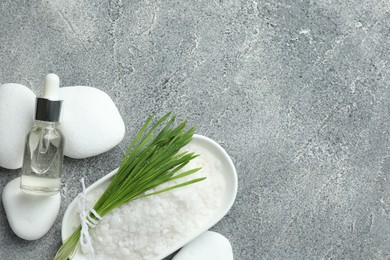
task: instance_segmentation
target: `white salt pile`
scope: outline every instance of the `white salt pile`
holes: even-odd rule
[[[183,170],[202,167],[200,171],[184,179],[180,179],[169,184],[180,183],[193,178],[207,176],[204,181],[164,193],[148,197],[128,203],[107,214],[95,228],[90,231],[93,246],[95,250],[96,259],[127,259],[138,260],[151,259],[156,257],[179,241],[189,237],[200,229],[213,214],[220,204],[225,185],[222,174],[220,162],[212,153],[201,147],[190,144],[184,149],[201,155],[189,163]],[[92,205],[100,196],[103,190],[89,195],[86,202]]]

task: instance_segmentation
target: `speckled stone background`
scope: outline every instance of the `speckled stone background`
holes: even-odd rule
[[[62,80],[62,85],[84,85],[93,86],[107,92],[118,106],[127,126],[127,136],[120,145],[107,153],[85,160],[65,159],[61,210],[54,226],[44,238],[33,242],[24,241],[13,235],[0,204],[0,259],[51,259],[60,245],[60,229],[62,216],[67,206],[80,190],[79,179],[85,175],[89,184],[116,168],[132,136],[146,117],[153,113],[160,115],[172,110],[182,118],[187,117],[191,125],[197,126],[198,132],[219,142],[232,157],[239,175],[239,188],[236,201],[228,215],[213,228],[230,239],[236,260],[271,259],[390,259],[390,89],[389,85],[390,21],[390,2],[386,0],[320,0],[316,1],[250,0],[154,1],[56,0],[1,0],[0,5],[0,83],[16,82],[27,85],[37,94],[41,92],[42,78],[49,72],[56,72]],[[0,191],[6,183],[20,174],[20,170],[12,171],[0,168]]]

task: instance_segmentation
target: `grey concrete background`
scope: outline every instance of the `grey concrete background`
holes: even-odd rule
[[[152,113],[160,115],[172,110],[182,118],[187,117],[191,125],[197,126],[198,133],[211,137],[222,145],[232,157],[239,175],[239,188],[236,202],[227,216],[212,229],[230,238],[236,260],[268,259],[390,259],[390,91],[389,87],[390,17],[390,4],[389,0],[295,1],[269,0],[234,1],[228,0],[177,1],[145,0],[132,1],[54,0],[37,1],[1,0],[0,5],[0,83],[14,82],[24,84],[40,94],[43,76],[49,72],[56,72],[64,85],[90,85],[107,92],[118,106],[127,126],[126,137],[120,145],[107,153],[85,160],[65,159],[61,211],[55,225],[45,237],[35,242],[22,241],[13,234],[5,217],[4,210],[0,205],[0,259],[51,259],[60,245],[60,223],[66,207],[80,190],[79,179],[86,175],[88,185],[118,166],[123,151],[143,120]],[[21,172],[0,169],[0,189]]]

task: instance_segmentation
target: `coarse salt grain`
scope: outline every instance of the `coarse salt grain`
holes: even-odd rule
[[[161,185],[158,189],[166,187],[199,177],[208,177],[203,181],[163,193],[140,199],[123,205],[107,214],[95,228],[90,230],[93,246],[95,250],[96,259],[118,259],[146,260],[156,257],[163,251],[200,229],[207,219],[211,217],[214,211],[220,204],[225,185],[220,166],[220,162],[209,150],[190,144],[184,149],[201,155],[193,160],[181,171],[201,167],[201,170],[187,177]],[[87,203],[93,206],[104,190],[103,189],[87,195]]]

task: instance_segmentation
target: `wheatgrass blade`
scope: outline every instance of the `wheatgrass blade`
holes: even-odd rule
[[[137,197],[136,199],[141,199],[139,198],[147,197],[153,195],[159,194],[165,192],[181,187],[182,187],[195,183],[202,181],[207,178],[205,177],[201,177],[203,178],[197,178],[183,183],[168,187],[169,188],[162,189],[155,192],[154,192]]]

